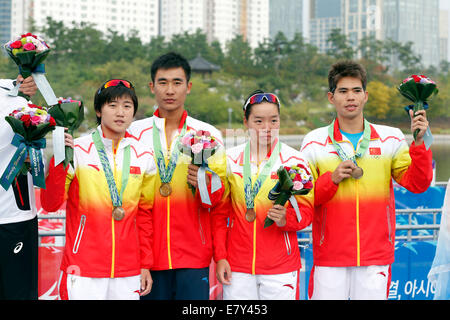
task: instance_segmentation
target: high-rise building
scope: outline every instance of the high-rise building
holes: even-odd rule
[[[240,0],[239,10],[240,22],[240,33],[253,49],[261,43],[269,38],[269,0]]]
[[[330,33],[333,29],[343,29],[342,22],[341,5],[341,0],[311,0],[310,5],[309,36],[309,40],[310,44],[314,45],[318,48],[320,52],[327,52],[331,47],[327,40]]]
[[[11,5],[12,0],[0,0],[0,46],[10,40],[11,36]]]
[[[403,43],[410,41],[413,43],[413,49],[414,53],[420,55],[423,66],[435,65],[439,65],[439,0],[383,0],[382,11],[382,17],[383,23],[382,39],[391,39],[398,42]],[[393,61],[393,67],[399,67],[398,61]]]
[[[105,33],[109,30],[116,31],[120,34],[127,35],[130,31],[135,30],[144,43],[149,42],[151,38],[160,35],[169,39],[175,34],[194,33],[199,29],[205,33],[210,42],[218,40],[224,49],[226,43],[238,34],[242,35],[253,48],[269,37],[269,0],[146,0],[99,0],[95,1],[85,0],[1,0],[1,3],[11,3],[11,21],[4,24],[10,25],[11,35],[18,35],[30,30],[31,26],[39,28],[45,25],[48,16],[57,21],[61,21],[69,27],[73,21],[94,24],[95,28]]]
[[[37,29],[45,25],[48,16],[57,21],[62,21],[65,25],[70,26],[72,22],[80,23],[82,22],[94,24],[95,28],[105,33],[110,29],[116,31],[120,34],[126,35],[133,30],[137,31],[139,36],[143,42],[149,42],[152,36],[158,36],[159,16],[159,0],[136,0],[132,1],[120,0],[98,0],[94,1],[84,0],[72,1],[74,0],[12,0],[13,5],[12,10],[13,22],[11,26],[11,31],[13,35],[21,34],[29,29],[32,22]]]
[[[160,0],[160,35],[161,35],[169,39],[176,34],[181,34],[185,32],[190,33],[195,33],[198,29],[205,30],[206,24],[206,0]]]
[[[221,43],[222,48],[226,48],[226,43],[240,33],[240,0],[208,0],[206,3],[206,27],[205,29],[207,36],[209,42],[218,41]]]
[[[439,0],[430,0],[426,1],[420,0],[310,0],[310,42],[318,47],[321,52],[326,52],[329,47],[326,41],[331,30],[337,28],[346,35],[352,45],[356,48],[364,37],[372,36],[378,40],[391,39],[400,43],[412,42],[414,53],[422,56],[422,64],[426,66],[439,64]],[[400,67],[398,59],[393,58],[390,65],[394,68]]]
[[[440,13],[439,26],[439,30],[440,52],[440,61],[450,61],[448,55],[448,48],[449,34],[448,30],[449,22],[448,16],[449,12],[446,10],[441,10]]]
[[[271,38],[275,37],[280,31],[285,35],[287,39],[293,39],[296,33],[303,33],[303,0],[270,0],[269,15],[269,31]]]

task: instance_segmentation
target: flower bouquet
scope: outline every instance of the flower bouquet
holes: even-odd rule
[[[47,57],[50,52],[50,48],[45,42],[44,40],[37,36],[30,33],[22,35],[15,40],[9,42],[4,45],[5,49],[9,56],[13,59],[15,63],[19,66],[20,74],[25,78],[29,77],[34,71]]]
[[[426,106],[428,100],[432,94],[437,95],[438,91],[436,84],[434,81],[424,75],[411,75],[410,77],[406,78],[398,88],[399,92],[406,98],[413,102],[414,104],[413,108],[414,114],[418,111],[424,109],[424,103]],[[415,140],[419,131],[418,128],[414,133],[414,138]]]
[[[43,62],[47,57],[50,52],[50,48],[44,40],[36,35],[30,33],[26,33],[15,39],[6,43],[4,47],[7,53],[19,68],[19,73],[25,78],[26,78],[32,75],[36,84],[48,105],[52,105],[56,104],[56,98],[45,76],[45,68]],[[29,97],[20,92],[16,93],[29,100]]]
[[[191,163],[200,167],[198,174],[199,183],[198,187],[203,201],[205,197],[201,195],[206,192],[206,182],[204,178],[206,171],[213,173],[213,184],[217,184],[217,177],[219,180],[219,190],[221,185],[219,177],[211,170],[208,167],[207,159],[215,154],[218,147],[218,144],[214,137],[211,136],[210,132],[202,130],[196,131],[189,131],[181,140],[179,147],[180,152],[190,157],[191,159]],[[196,190],[192,185],[188,183],[189,187],[194,195]],[[212,186],[212,190],[217,188]]]
[[[313,187],[312,179],[313,179],[307,168],[302,164],[297,164],[297,166],[285,167],[287,166],[281,166],[277,172],[279,180],[272,190],[268,193],[268,198],[277,204],[283,206],[294,195],[307,195]],[[275,222],[269,218],[267,216],[264,223],[264,229],[270,226]]]
[[[66,99],[60,97],[58,100],[58,104],[51,107],[48,112],[55,120],[57,126],[60,127],[67,128],[69,134],[73,136],[74,131],[78,129],[84,119],[84,109],[82,101],[72,100],[70,97]],[[60,157],[64,160],[64,168],[66,168],[69,163],[73,165],[73,148],[65,146],[65,153],[64,158]],[[59,164],[60,161],[57,161],[55,154],[55,165]],[[54,136],[54,144],[57,143]],[[64,133],[63,129],[61,133]],[[62,139],[62,145],[64,142]]]
[[[28,106],[19,108],[14,111],[4,118],[10,125],[15,134],[11,144],[18,147],[9,164],[3,173],[0,179],[0,183],[5,190],[8,190],[13,181],[17,175],[22,174],[26,175],[30,168],[33,179],[33,184],[41,188],[45,188],[44,168],[41,150],[46,147],[45,135],[54,129],[56,125],[55,121],[44,107],[37,106],[29,103]],[[29,162],[26,162],[27,158],[29,158]]]

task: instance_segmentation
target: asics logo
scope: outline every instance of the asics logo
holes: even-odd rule
[[[16,254],[18,253],[22,250],[23,246],[23,242],[18,242],[16,245],[16,246],[13,251],[15,255]]]

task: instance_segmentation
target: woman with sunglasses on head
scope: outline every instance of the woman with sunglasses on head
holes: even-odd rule
[[[51,159],[46,184],[47,189],[41,192],[42,207],[49,212],[54,212],[66,201],[66,242],[61,267],[61,275],[58,288],[60,298],[74,300],[139,299],[140,295],[148,294],[151,290],[152,280],[149,270],[153,262],[151,243],[152,225],[151,215],[156,167],[151,153],[127,133],[127,128],[131,123],[138,107],[138,101],[132,84],[128,81],[120,79],[114,79],[104,83],[95,94],[94,107],[99,125],[93,133],[74,140],[66,133],[66,145],[74,147],[74,161],[65,168],[62,163],[55,167],[53,158]]]
[[[223,285],[223,296],[225,300],[234,300],[299,299],[299,272],[301,264],[296,232],[311,224],[313,209],[313,190],[306,196],[295,196],[299,211],[295,210],[289,201],[285,206],[276,205],[268,199],[268,194],[277,182],[277,170],[282,166],[291,166],[300,164],[309,169],[308,165],[299,152],[279,141],[278,134],[280,127],[280,102],[276,95],[258,90],[251,94],[244,104],[244,124],[251,136],[248,142],[227,150],[227,178],[223,200],[213,213],[214,258],[217,264],[216,270],[217,278]],[[276,223],[264,229],[264,221],[267,216]],[[244,192],[250,188],[253,192]]]

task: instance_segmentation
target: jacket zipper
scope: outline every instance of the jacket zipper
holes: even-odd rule
[[[356,181],[356,227],[357,247],[357,266],[360,266],[360,259],[361,261],[360,254],[360,224],[359,200],[359,183],[357,179]]]
[[[111,273],[110,277],[114,279],[115,273],[115,221],[113,217],[111,215],[112,240],[112,248],[111,269]],[[113,154],[114,172],[114,179],[118,190],[120,190],[120,187],[117,180],[116,179],[117,175],[116,156],[118,148],[119,145],[121,140],[119,140],[116,147],[113,140],[112,150]]]
[[[77,233],[73,247],[72,253],[77,254],[84,230],[85,227],[86,217],[85,215],[82,215],[80,219],[79,227]]]
[[[389,206],[387,206],[387,220],[388,228],[389,242],[393,243],[392,242],[392,230],[390,218],[390,213]]]

